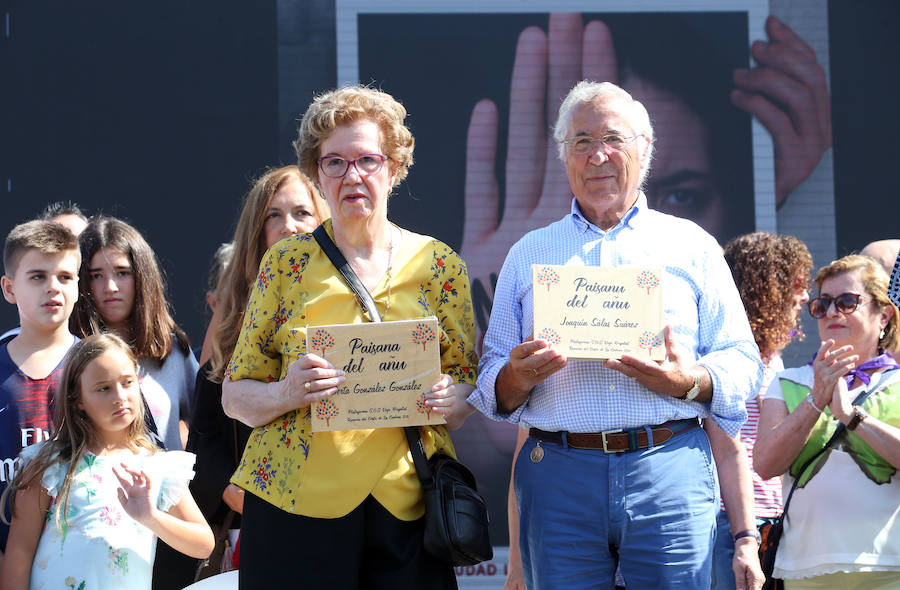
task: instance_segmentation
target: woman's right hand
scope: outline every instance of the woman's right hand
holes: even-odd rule
[[[814,373],[814,381],[811,393],[817,409],[823,409],[832,401],[838,381],[850,370],[856,366],[860,356],[853,353],[853,345],[846,345],[835,348],[835,341],[830,339],[822,342],[813,363]]]
[[[299,393],[300,402],[297,408],[303,408],[329,397],[337,392],[339,386],[343,384],[346,379],[344,371],[335,368],[329,361],[315,354],[306,354],[295,361],[289,366],[282,384],[284,393],[289,394]]]

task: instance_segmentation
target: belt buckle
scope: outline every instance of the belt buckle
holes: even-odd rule
[[[627,449],[615,450],[610,450],[608,447],[607,434],[621,433],[625,431],[622,429],[616,429],[618,430],[603,431],[601,434],[603,451],[608,454],[613,453],[618,453],[623,452]]]

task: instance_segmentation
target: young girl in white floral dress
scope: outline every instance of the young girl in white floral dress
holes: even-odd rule
[[[9,488],[14,496],[10,534],[0,582],[1,590],[49,589],[91,590],[113,588],[150,589],[153,558],[157,536],[174,548],[199,559],[207,557],[214,546],[214,537],[186,487],[193,475],[194,455],[182,451],[160,452],[150,438],[143,417],[144,408],[138,384],[136,360],[128,345],[115,335],[103,334],[89,337],[72,346],[57,396],[54,438],[26,448],[20,456],[17,474]]]

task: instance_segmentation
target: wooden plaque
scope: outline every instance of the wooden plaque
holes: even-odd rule
[[[446,423],[444,417],[424,405],[424,396],[440,378],[440,351],[438,322],[435,316],[421,319],[374,323],[315,326],[307,326],[307,352],[323,356],[337,368],[346,371],[346,381],[333,396],[312,405],[311,412],[313,432]]]
[[[544,340],[567,357],[577,359],[598,359],[619,358],[625,354],[659,360],[665,359],[662,299],[662,271],[654,268],[540,265],[533,265],[534,339]]]

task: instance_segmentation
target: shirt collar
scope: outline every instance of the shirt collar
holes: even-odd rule
[[[580,208],[577,199],[573,197],[571,204],[571,214],[576,227],[583,232],[590,230],[603,236],[608,233],[613,234],[617,233],[626,226],[632,229],[637,228],[645,216],[640,214],[648,209],[646,197],[642,191],[638,191],[638,195],[636,200],[632,207],[628,210],[618,224],[606,232],[592,223],[585,217]]]

